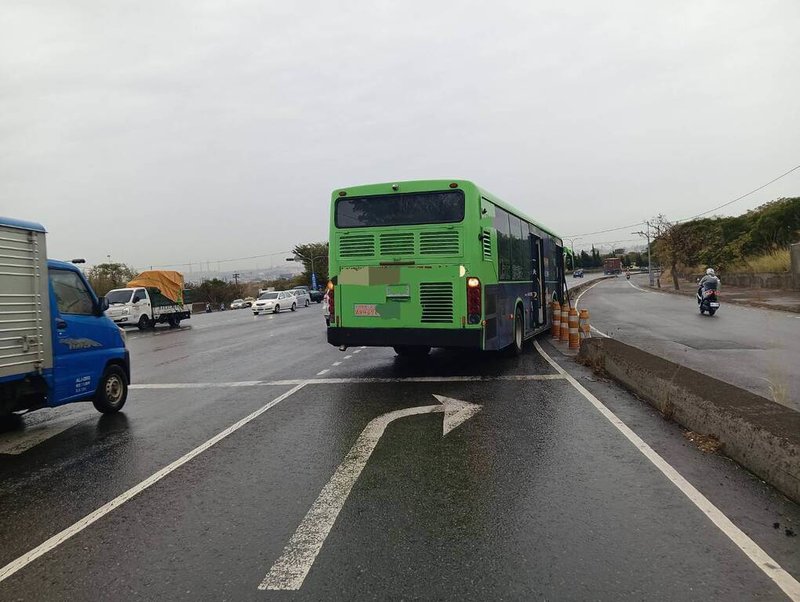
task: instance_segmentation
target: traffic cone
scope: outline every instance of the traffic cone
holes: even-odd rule
[[[560,329],[559,342],[568,342],[569,338],[569,312],[570,308],[568,303],[564,303],[561,308],[560,325]]]
[[[553,301],[551,306],[552,316],[552,321],[551,338],[558,340],[560,336],[560,325],[561,307],[559,301]]]
[[[579,323],[580,339],[587,339],[591,337],[590,330],[589,311],[585,309],[581,309],[579,315]]]
[[[569,349],[578,349],[580,345],[579,324],[578,311],[574,308],[570,308],[568,316]]]

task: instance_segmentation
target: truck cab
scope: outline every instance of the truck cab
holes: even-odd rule
[[[137,288],[125,288],[112,290],[107,293],[106,298],[109,304],[109,308],[106,313],[115,323],[121,326],[128,325],[134,325],[142,329],[148,328],[152,320],[152,303],[146,288],[139,287]]]
[[[36,223],[0,218],[0,235],[8,257],[6,269],[0,275],[0,303],[5,309],[0,315],[0,411],[0,415],[81,401],[92,401],[99,411],[106,413],[119,411],[125,403],[130,376],[130,360],[123,332],[104,314],[107,304],[106,299],[97,297],[81,271],[70,263],[45,259],[45,228]]]

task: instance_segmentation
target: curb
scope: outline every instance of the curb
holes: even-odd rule
[[[725,454],[796,502],[800,503],[800,413],[759,396],[616,340],[592,338],[582,341],[578,361],[610,376],[626,388],[644,399],[668,418],[693,431],[706,435],[712,435],[718,439]]]
[[[608,279],[616,278],[617,276],[613,275],[609,275],[598,278],[592,279],[567,289],[567,293],[571,298],[575,293],[579,293],[595,284]]]

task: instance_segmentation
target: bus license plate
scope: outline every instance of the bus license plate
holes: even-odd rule
[[[354,312],[355,316],[380,317],[376,304],[356,304],[354,307]]]

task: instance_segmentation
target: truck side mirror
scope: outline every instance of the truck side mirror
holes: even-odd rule
[[[109,301],[105,296],[101,296],[98,300],[97,309],[97,315],[102,315],[109,307]]]

